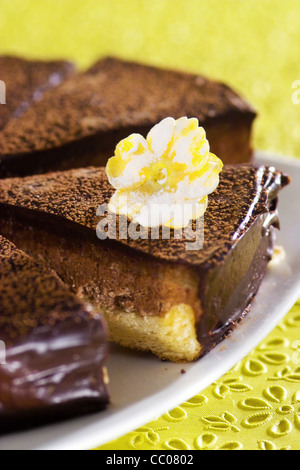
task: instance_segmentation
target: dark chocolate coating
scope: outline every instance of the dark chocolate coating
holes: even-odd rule
[[[11,56],[0,56],[0,80],[4,81],[6,86],[6,104],[0,106],[0,129],[4,127],[11,119],[19,118],[29,108],[31,104],[40,100],[46,91],[59,85],[61,82],[74,73],[74,67],[71,63],[64,61],[41,61],[33,60],[33,61]]]
[[[258,216],[269,212],[270,200],[274,199],[279,189],[288,183],[288,178],[273,167],[244,165],[240,166],[225,166],[220,176],[220,183],[214,193],[209,196],[209,204],[205,216],[204,246],[201,250],[193,251],[186,250],[186,240],[172,237],[168,240],[143,240],[121,239],[114,243],[125,245],[143,254],[149,254],[157,259],[185,263],[193,266],[202,268],[222,261],[242,236],[252,225]],[[88,168],[22,178],[13,178],[0,181],[0,203],[35,211],[36,218],[41,213],[51,214],[78,224],[95,232],[100,218],[95,214],[99,205],[108,203],[115,190],[109,183],[104,168]]]
[[[206,130],[213,151],[226,163],[235,163],[248,162],[251,156],[250,141],[251,126],[256,113],[240,96],[224,84],[209,80],[201,76],[166,70],[110,58],[100,61],[85,73],[78,74],[44,95],[43,99],[30,108],[17,122],[10,122],[0,136],[0,156],[2,163],[0,170],[0,177],[41,173],[52,170],[105,165],[107,159],[113,155],[117,142],[134,132],[146,135],[150,129],[162,119],[168,116],[176,118],[184,116],[197,117]]]
[[[108,404],[108,396],[103,369],[107,358],[107,332],[101,316],[87,303],[79,300],[69,291],[55,274],[20,250],[7,239],[0,237],[0,339],[6,344],[6,365],[0,365],[0,433],[29,425],[103,409]]]
[[[274,230],[278,225],[276,208],[278,191],[288,183],[288,177],[271,167],[245,165],[241,166],[225,166],[220,176],[220,183],[216,191],[209,196],[209,204],[204,219],[204,247],[197,251],[186,251],[186,239],[154,240],[97,240],[95,231],[99,219],[96,214],[98,205],[108,202],[114,190],[107,181],[104,169],[91,168],[18,179],[8,179],[0,182],[0,230],[8,236],[16,237],[26,245],[26,224],[45,238],[47,229],[52,234],[55,230],[58,246],[66,245],[64,238],[77,246],[89,246],[95,250],[92,259],[96,256],[97,248],[107,250],[107,259],[114,251],[116,259],[125,253],[128,266],[144,264],[140,274],[144,286],[136,296],[130,290],[130,283],[125,284],[128,274],[113,280],[111,268],[106,263],[107,277],[103,273],[98,295],[104,306],[108,307],[108,298],[120,289],[127,293],[126,302],[132,302],[135,309],[144,294],[144,304],[139,313],[143,315],[165,313],[157,310],[156,302],[165,294],[159,291],[159,282],[146,276],[146,263],[164,276],[163,266],[174,267],[178,270],[183,267],[196,278],[198,287],[198,298],[201,302],[201,313],[197,327],[199,339],[205,353],[244,315],[257,292],[272,254]],[[72,250],[66,247],[58,256],[65,258],[54,266],[63,271],[65,276],[71,266]],[[44,257],[38,236],[30,245],[31,251]],[[93,292],[83,286],[93,301]],[[175,295],[174,306],[179,302]],[[84,262],[89,265],[85,254]]]

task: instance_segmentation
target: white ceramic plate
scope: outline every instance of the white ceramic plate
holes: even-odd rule
[[[223,375],[257,345],[278,323],[289,310],[300,295],[300,160],[284,158],[259,153],[255,156],[257,162],[275,166],[292,176],[292,184],[281,193],[279,209],[282,229],[278,237],[278,244],[284,245],[286,252],[286,259],[279,265],[269,269],[250,312],[233,333],[206,356],[195,363],[183,365],[163,362],[151,355],[134,352],[112,345],[109,365],[111,404],[104,412],[33,430],[0,437],[0,449],[91,449],[117,438],[159,416],[192,397]],[[187,373],[180,374],[183,367]]]

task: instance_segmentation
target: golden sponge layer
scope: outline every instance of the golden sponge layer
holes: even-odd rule
[[[186,362],[194,360],[198,358],[201,351],[201,347],[197,339],[195,324],[195,314],[191,306],[184,304],[180,304],[175,306],[165,315],[161,317],[156,315],[146,316],[141,316],[133,312],[128,313],[120,311],[116,312],[103,311],[108,324],[110,335],[110,340],[115,342],[125,347],[146,351],[150,351],[158,356],[162,359],[177,362]]]

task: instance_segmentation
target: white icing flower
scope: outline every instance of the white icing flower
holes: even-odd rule
[[[116,190],[109,203],[109,208],[112,212],[126,216],[133,221],[145,227],[152,227],[163,225],[175,228],[181,228],[187,226],[191,219],[196,219],[203,215],[207,207],[208,195],[214,191],[219,183],[219,174],[223,166],[222,161],[210,152],[209,146],[204,129],[200,127],[197,119],[184,117],[177,120],[168,117],[152,128],[146,139],[138,134],[132,134],[117,145],[114,157],[110,158],[107,164],[106,171],[110,183]]]

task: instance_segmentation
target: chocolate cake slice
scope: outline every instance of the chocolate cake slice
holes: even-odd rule
[[[11,56],[0,56],[0,80],[4,82],[6,87],[6,104],[0,106],[0,129],[4,127],[11,119],[18,118],[35,102],[40,101],[45,91],[57,86],[68,77],[74,73],[75,69],[71,63],[64,61],[33,61]]]
[[[249,161],[252,154],[250,140],[252,123],[255,116],[254,110],[237,94],[224,84],[209,80],[201,76],[161,69],[111,58],[107,58],[100,61],[85,73],[78,74],[66,81],[57,88],[46,93],[43,99],[30,108],[17,122],[10,122],[0,136],[0,156],[1,160],[0,177],[42,173],[51,170],[62,170],[92,165],[99,166],[105,165],[108,158],[114,154],[115,146],[119,141],[133,132],[145,135],[159,121],[168,116],[178,118],[185,115],[198,118],[201,125],[205,127],[212,151],[220,157],[224,163],[241,163]]]
[[[0,180],[0,232],[11,239],[24,250],[53,269],[74,292],[101,308],[108,322],[111,339],[125,346],[142,350],[150,350],[161,358],[176,361],[191,361],[207,351],[224,336],[246,312],[258,290],[272,255],[275,229],[278,225],[276,208],[278,191],[288,183],[288,178],[273,167],[242,165],[225,167],[220,176],[220,183],[216,191],[209,196],[209,205],[204,217],[204,244],[201,250],[186,250],[187,239],[178,239],[171,233],[170,239],[138,239],[124,238],[99,240],[96,235],[96,229],[100,219],[97,215],[97,206],[108,202],[114,191],[107,179],[104,168],[88,168],[31,177]]]
[[[0,432],[12,430],[18,427],[26,427],[34,424],[103,409],[108,404],[107,379],[105,365],[107,357],[107,332],[101,316],[88,304],[78,299],[66,288],[58,277],[19,249],[8,240],[0,236],[0,339],[6,346],[6,364],[0,364]]]

